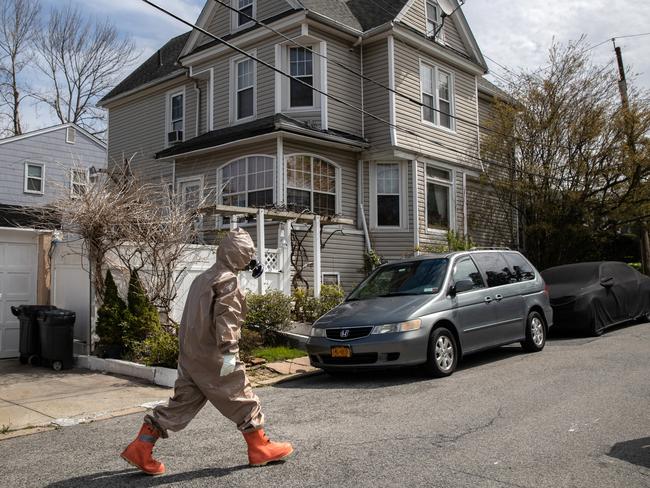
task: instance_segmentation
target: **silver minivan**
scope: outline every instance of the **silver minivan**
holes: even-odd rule
[[[545,345],[548,329],[552,324],[552,310],[544,281],[531,263],[519,252],[507,250],[474,250],[422,256],[382,265],[378,268],[351,293],[343,303],[314,322],[307,344],[311,365],[332,372],[349,369],[382,368],[397,366],[422,365],[431,376],[440,377],[452,374],[461,358],[468,354],[494,347],[519,342],[526,351],[534,352],[541,351]]]

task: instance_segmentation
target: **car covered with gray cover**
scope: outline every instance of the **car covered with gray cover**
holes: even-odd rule
[[[350,294],[343,303],[314,322],[307,344],[311,365],[331,372],[358,369],[421,365],[433,376],[447,376],[453,372],[462,356],[493,347],[518,342],[527,350],[533,352],[543,350],[548,330],[553,322],[553,315],[544,281],[532,264],[520,253],[508,250],[474,250],[443,254],[432,254],[385,264],[379,267]]]

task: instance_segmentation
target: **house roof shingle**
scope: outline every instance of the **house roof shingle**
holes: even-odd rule
[[[150,82],[164,77],[180,69],[177,60],[191,32],[186,32],[170,40],[129,75],[100,100],[100,104],[109,99]]]
[[[326,130],[314,129],[307,124],[281,114],[273,115],[238,125],[211,131],[166,149],[156,154],[156,159],[160,159],[218,146],[239,140],[283,130],[288,132],[299,131],[302,135],[307,129],[314,138],[326,138],[327,135],[345,139],[352,144],[359,145],[367,144],[366,140],[357,136],[333,129]]]

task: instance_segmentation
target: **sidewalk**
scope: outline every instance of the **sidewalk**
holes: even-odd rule
[[[172,395],[173,389],[153,385],[140,379],[78,368],[57,372],[44,368],[20,365],[16,359],[0,360],[0,441],[8,438],[145,411],[166,400]],[[248,367],[247,371],[253,387],[262,387],[320,372],[310,366],[308,356],[297,359]]]
[[[170,389],[147,384],[137,380],[78,369],[65,370],[58,373],[46,368],[32,367],[18,364],[17,360],[0,360],[0,440],[10,437],[123,415],[146,410],[146,406],[169,399]]]

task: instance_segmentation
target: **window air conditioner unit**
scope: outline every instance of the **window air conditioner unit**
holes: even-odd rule
[[[169,144],[175,144],[183,141],[183,131],[178,130],[176,131],[172,131],[167,133],[167,139]]]

